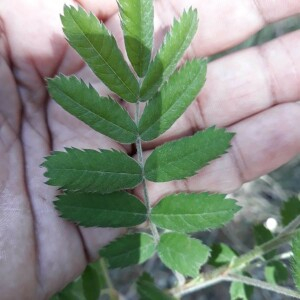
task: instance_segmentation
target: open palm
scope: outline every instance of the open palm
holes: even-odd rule
[[[0,250],[0,283],[1,299],[46,299],[81,272],[88,261],[97,257],[97,250],[119,233],[115,230],[105,229],[81,229],[60,219],[51,205],[55,195],[55,189],[44,184],[43,169],[38,166],[51,150],[71,146],[82,148],[114,148],[132,153],[131,146],[125,147],[95,132],[65,112],[48,97],[44,78],[53,76],[59,72],[66,74],[74,73],[93,85],[103,94],[110,93],[97,80],[64,39],[59,18],[64,3],[76,5],[79,1],[87,9],[98,15],[117,36],[121,37],[116,4],[113,0],[82,1],[40,0],[25,1],[17,0],[2,0],[0,4]],[[149,184],[150,198],[154,202],[164,194],[185,190],[229,192],[237,188],[243,183],[270,171],[291,159],[300,149],[300,132],[297,123],[300,117],[300,106],[296,102],[300,95],[300,32],[294,32],[260,47],[248,49],[215,61],[209,65],[207,83],[200,96],[181,118],[163,136],[145,146],[149,150],[165,141],[187,135],[211,125],[226,127],[237,133],[230,152],[189,180],[160,184]],[[186,56],[190,57],[211,55],[239,43],[268,23],[300,12],[300,1],[288,0],[283,6],[282,1],[251,0],[197,1],[156,0],[156,40],[159,45],[174,16],[178,16],[184,8],[192,5],[197,8],[200,16],[200,28]]]

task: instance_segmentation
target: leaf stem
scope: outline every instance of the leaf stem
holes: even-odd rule
[[[147,212],[150,230],[151,230],[155,243],[158,244],[160,237],[156,226],[152,223],[150,219],[151,209],[151,205],[148,193],[145,175],[144,168],[144,162],[142,146],[142,142],[140,136],[137,136],[136,143],[136,148],[138,157],[138,161],[141,167],[142,171],[142,185],[144,197],[145,204],[147,208]],[[135,118],[135,122],[138,127],[139,121],[140,107],[140,103],[138,100],[136,104]]]
[[[175,296],[182,296],[190,293],[216,284],[223,281],[240,281],[235,273],[240,271],[249,265],[253,261],[261,257],[265,254],[290,241],[296,233],[300,232],[300,229],[295,230],[295,226],[288,225],[280,234],[269,241],[255,248],[241,256],[233,259],[230,263],[208,272],[202,273],[199,276],[183,285],[173,288],[169,292]],[[276,292],[284,295],[288,292],[290,296],[300,299],[300,294],[292,290],[278,286],[276,286]],[[269,290],[275,291],[273,285],[270,286],[265,282],[253,279],[252,284],[248,283],[250,285],[258,284],[254,286],[265,288],[265,287]]]

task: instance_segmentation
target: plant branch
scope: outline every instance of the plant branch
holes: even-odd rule
[[[139,164],[140,164],[142,171],[142,185],[144,197],[145,204],[147,208],[147,212],[148,216],[149,226],[153,236],[155,243],[158,244],[160,237],[157,229],[155,225],[151,222],[150,218],[151,210],[151,205],[148,193],[146,181],[144,169],[144,162],[142,146],[142,142],[140,136],[138,136],[136,142],[136,146]],[[139,115],[140,113],[139,100],[136,104],[135,118],[135,122],[138,127],[139,121]]]
[[[211,271],[205,273],[201,273],[199,276],[183,285],[172,289],[169,292],[176,296],[182,296],[218,283],[222,281],[226,281],[227,277],[235,273],[240,271],[249,265],[253,261],[284,244],[291,240],[296,233],[300,232],[300,229],[294,230],[289,225],[285,228],[291,228],[288,230],[283,230],[279,235],[275,237],[271,240],[259,246],[257,246],[252,250],[245,254],[239,257],[235,258],[228,264],[220,267]]]
[[[266,290],[278,293],[279,294],[291,297],[298,299],[300,299],[300,293],[298,292],[285,287],[279,286],[275,284],[272,284],[259,280],[245,276],[241,275],[231,274],[233,275],[228,275],[224,277],[225,282],[226,281],[235,282],[240,282],[245,284],[251,286],[257,287]]]

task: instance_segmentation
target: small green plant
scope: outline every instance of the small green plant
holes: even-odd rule
[[[176,70],[177,66],[196,33],[198,21],[197,12],[192,9],[187,10],[174,23],[157,54],[152,59],[153,29],[153,4],[151,0],[119,0],[120,13],[127,55],[133,69],[128,66],[114,38],[94,15],[86,13],[83,9],[65,6],[62,18],[64,32],[70,44],[81,56],[100,80],[121,99],[135,106],[134,121],[125,109],[113,98],[100,96],[95,89],[74,76],[67,77],[62,75],[47,80],[49,93],[60,106],[95,130],[123,144],[136,144],[137,161],[122,151],[102,149],[98,150],[69,148],[62,152],[57,151],[45,159],[44,165],[48,184],[59,187],[60,193],[54,204],[62,217],[81,226],[90,227],[132,227],[146,222],[148,227],[120,237],[100,250],[102,273],[94,266],[88,266],[81,278],[72,285],[87,299],[97,299],[101,289],[100,282],[106,282],[111,299],[117,298],[104,270],[106,261],[111,268],[121,268],[145,262],[156,253],[164,264],[177,274],[194,278],[181,285],[170,290],[170,294],[165,294],[156,287],[151,276],[145,273],[138,279],[137,288],[142,299],[169,299],[223,280],[233,281],[231,288],[232,299],[238,299],[245,295],[243,267],[263,253],[258,251],[249,256],[238,257],[226,244],[212,249],[188,234],[219,228],[230,221],[240,208],[235,201],[222,194],[196,193],[181,193],[164,196],[153,208],[148,197],[147,181],[162,182],[185,179],[196,174],[200,169],[227,152],[234,134],[223,129],[212,127],[191,136],[168,142],[156,148],[145,161],[143,154],[142,142],[152,141],[167,131],[184,112],[201,90],[206,77],[206,61],[201,59],[190,60]],[[200,268],[207,262],[220,267],[207,275],[199,274]],[[129,191],[138,186],[142,186],[144,197],[140,200]],[[265,246],[264,254],[275,248]],[[235,277],[230,272],[241,272],[240,277]],[[95,282],[95,292],[88,293]],[[299,267],[295,262],[294,268],[297,275]],[[145,109],[141,110],[141,103],[145,103]],[[279,239],[271,237],[270,242]],[[61,293],[57,299],[64,299]],[[298,239],[293,243],[297,247]]]

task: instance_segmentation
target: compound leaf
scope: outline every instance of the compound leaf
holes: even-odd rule
[[[90,192],[109,193],[120,190],[132,188],[139,184],[142,180],[142,172],[139,164],[125,153],[113,150],[104,150],[98,151],[89,149],[83,150],[72,148],[65,148],[66,152],[55,151],[52,155],[46,157],[45,162],[41,165],[48,169],[44,175],[49,178],[47,184],[55,186],[72,191]]]
[[[135,226],[144,222],[147,218],[147,209],[141,201],[132,195],[125,192],[116,192],[109,194],[83,193],[69,193],[58,196],[58,200],[54,202],[55,207],[60,213],[62,217],[79,225],[87,227],[128,227]]]
[[[111,35],[103,24],[92,14],[88,14],[81,8],[79,8],[64,6],[64,14],[61,18],[64,32],[70,45],[78,52],[93,71],[107,86],[110,90],[114,92],[126,101],[134,103],[138,100],[139,87],[138,83],[125,61],[121,52],[117,45],[115,38]]]
[[[211,161],[221,156],[230,146],[230,142],[234,134],[225,131],[225,129],[220,129],[213,127],[211,127],[192,136],[183,138],[178,140],[166,143],[156,148],[148,158],[145,164],[145,175],[148,180],[156,182],[164,182],[183,179],[195,175],[198,170],[206,165]]]
[[[149,69],[145,77],[141,88],[140,97],[144,100],[148,100],[153,97],[160,87],[169,77],[174,71],[179,61],[190,44],[196,32],[198,23],[197,12],[196,10],[190,8],[189,10],[184,12],[179,20],[175,20],[173,25],[170,31],[167,35],[162,46],[152,62],[150,64]]]
[[[194,232],[218,228],[232,219],[234,215],[240,208],[236,205],[236,201],[229,199],[225,199],[225,195],[218,194],[198,193],[184,194],[186,193],[179,193],[181,194],[169,195],[162,199],[152,210],[150,218],[152,222],[161,228],[167,229],[179,232]]]
[[[171,295],[167,294],[161,290],[157,287],[156,286],[152,277],[147,273],[143,273],[138,279],[136,285],[137,283],[137,291],[140,297],[138,298],[141,300],[154,300],[152,299],[159,300],[176,300]]]
[[[126,50],[129,59],[134,69],[139,77],[143,77],[147,71],[151,57],[152,46],[153,42],[153,34],[154,28],[153,23],[154,13],[152,0],[133,0],[129,1],[125,0],[119,0],[118,2],[120,11],[122,28],[123,28]]]
[[[300,290],[300,235],[298,232],[294,237],[293,241],[292,242],[292,251],[293,255],[292,262],[293,276],[295,284],[298,290]]]
[[[286,265],[279,261],[272,261],[267,264],[264,270],[266,281],[272,284],[278,285],[284,283],[288,278],[289,273],[287,268]]]
[[[168,267],[173,270],[177,271],[182,274],[186,276],[197,277],[200,267],[208,260],[210,249],[206,246],[201,243],[201,241],[191,238],[184,234],[180,233],[166,233],[161,236],[159,243],[157,247],[158,254],[162,262]]]
[[[217,267],[230,263],[231,261],[237,257],[237,254],[227,245],[222,243],[220,244],[214,244],[211,248],[211,255],[208,262],[211,265]]]
[[[113,139],[122,143],[134,143],[137,136],[137,127],[127,112],[116,102],[110,98],[100,97],[96,90],[91,85],[87,86],[85,83],[74,76],[68,77],[61,75],[56,77],[53,79],[48,79],[48,89],[51,95],[57,103],[63,107],[67,111],[88,125],[95,130]]]
[[[100,255],[106,259],[108,263],[111,268],[123,268],[132,265],[136,264],[140,264],[147,260],[154,254],[155,250],[155,244],[153,238],[149,234],[143,233],[138,233],[134,234],[126,235],[112,242],[101,250],[100,251]]]
[[[139,123],[139,133],[142,139],[146,141],[152,140],[160,135],[170,128],[175,121],[181,116],[197,95],[205,82],[206,70],[206,60],[195,60],[188,62],[178,71],[173,74],[168,81],[162,87],[160,91],[149,103],[146,107]]]
[[[299,198],[297,196],[289,198],[286,202],[285,201],[281,210],[281,215],[282,223],[285,227],[286,226],[297,217],[300,215],[300,202]]]

